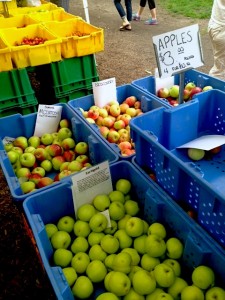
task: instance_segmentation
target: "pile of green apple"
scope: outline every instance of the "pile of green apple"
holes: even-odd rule
[[[178,85],[173,85],[169,88],[163,87],[158,90],[157,92],[157,96],[161,98],[167,99],[167,100],[172,106],[176,106],[180,103],[178,101],[180,90],[180,86]],[[186,102],[192,99],[194,95],[205,91],[213,89],[213,87],[208,85],[209,86],[205,86],[202,88],[198,86],[193,82],[190,82],[186,84],[183,91],[183,98],[184,102]]]
[[[70,121],[67,119],[62,119],[59,123],[59,127],[56,133],[46,133],[41,136],[32,136],[28,138],[24,136],[18,136],[11,142],[4,145],[8,157],[12,165],[16,175],[19,180],[21,188],[23,193],[26,194],[46,186],[50,185],[75,172],[77,172],[91,166],[88,149],[88,144],[83,141],[76,142],[72,133]]]
[[[131,119],[142,114],[141,103],[135,96],[128,96],[120,105],[117,101],[112,101],[108,104],[101,108],[96,105],[91,106],[88,110],[82,110],[83,117],[90,123],[96,124],[99,128],[100,133],[109,143],[113,143],[117,144],[120,150],[122,156],[129,156],[135,153],[134,145],[131,139],[130,134],[130,128],[129,123]]]
[[[84,204],[78,208],[76,218],[70,215],[63,216],[53,223],[44,224],[53,249],[52,264],[61,267],[69,286],[76,299],[88,299],[100,285],[105,290],[95,298],[98,300],[181,300],[225,300],[225,291],[220,287],[215,285],[215,274],[213,269],[205,265],[200,265],[190,272],[190,278],[186,275],[187,271],[182,264],[182,258],[184,246],[180,239],[170,235],[163,224],[158,222],[149,223],[141,218],[141,211],[140,207],[131,194],[131,182],[125,178],[121,178],[116,182],[114,190],[108,194],[99,194],[95,196],[90,204]]]

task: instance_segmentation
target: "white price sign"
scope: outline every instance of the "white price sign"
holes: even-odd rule
[[[153,41],[158,67],[160,77],[164,78],[172,76],[178,73],[184,72],[186,70],[199,67],[203,65],[203,59],[201,43],[198,24],[197,24],[166,33],[153,37]]]

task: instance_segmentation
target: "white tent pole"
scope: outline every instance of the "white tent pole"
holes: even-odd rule
[[[83,5],[85,14],[86,22],[89,23],[90,23],[89,15],[88,8],[88,4],[87,0],[83,0]]]

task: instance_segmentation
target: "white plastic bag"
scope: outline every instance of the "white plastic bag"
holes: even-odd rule
[[[32,7],[37,7],[41,5],[41,1],[39,0],[25,0],[23,4],[23,6]]]

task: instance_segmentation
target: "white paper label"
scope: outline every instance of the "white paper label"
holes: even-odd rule
[[[76,214],[78,208],[82,205],[86,203],[91,203],[95,196],[99,194],[109,194],[113,190],[111,176],[108,161],[99,164],[94,166],[83,171],[79,172],[72,177],[72,184],[73,182],[72,188],[74,208]]]
[[[34,133],[33,135],[37,136],[41,136],[46,133],[53,133],[57,131],[59,125],[60,119],[61,121],[62,106],[46,105],[39,105],[38,110],[37,116]]]
[[[98,107],[103,107],[107,104],[112,101],[117,101],[116,81],[115,78],[112,78],[96,82],[92,82],[93,92],[94,99],[95,105],[100,106]]]

